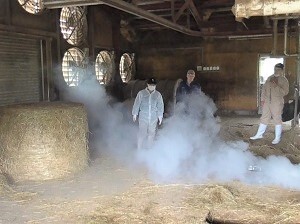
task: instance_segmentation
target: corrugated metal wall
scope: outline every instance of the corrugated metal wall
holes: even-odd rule
[[[40,40],[31,38],[26,36],[13,33],[4,32],[0,32],[0,106],[5,105],[30,102],[37,102],[41,100],[41,57]]]

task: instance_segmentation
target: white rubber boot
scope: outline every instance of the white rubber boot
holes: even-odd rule
[[[251,141],[252,140],[262,139],[263,138],[263,134],[265,133],[267,126],[267,125],[260,123],[258,130],[255,136],[250,137]]]
[[[272,142],[272,144],[278,144],[281,140],[282,126],[283,125],[276,125],[275,128],[275,138]]]

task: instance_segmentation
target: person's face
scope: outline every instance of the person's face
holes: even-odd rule
[[[156,89],[156,85],[152,84],[147,84],[147,87],[149,91],[154,91]]]
[[[194,80],[195,76],[195,74],[187,74],[187,82],[190,83]]]
[[[274,69],[274,75],[278,77],[278,76],[283,75],[283,69],[276,67]]]

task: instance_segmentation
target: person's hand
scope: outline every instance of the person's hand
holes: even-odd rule
[[[278,84],[278,78],[274,77],[270,80],[273,87],[276,87]]]
[[[162,121],[163,117],[158,117],[159,125],[163,124],[162,123]]]
[[[135,122],[137,119],[137,115],[133,115],[133,121]]]
[[[277,86],[276,82],[271,82],[271,87],[273,88],[277,87]]]

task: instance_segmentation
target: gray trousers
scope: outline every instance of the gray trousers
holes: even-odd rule
[[[139,120],[139,124],[138,141],[138,149],[146,148],[150,148],[152,146],[155,136],[157,125],[158,120],[155,121],[150,123],[143,120]]]

